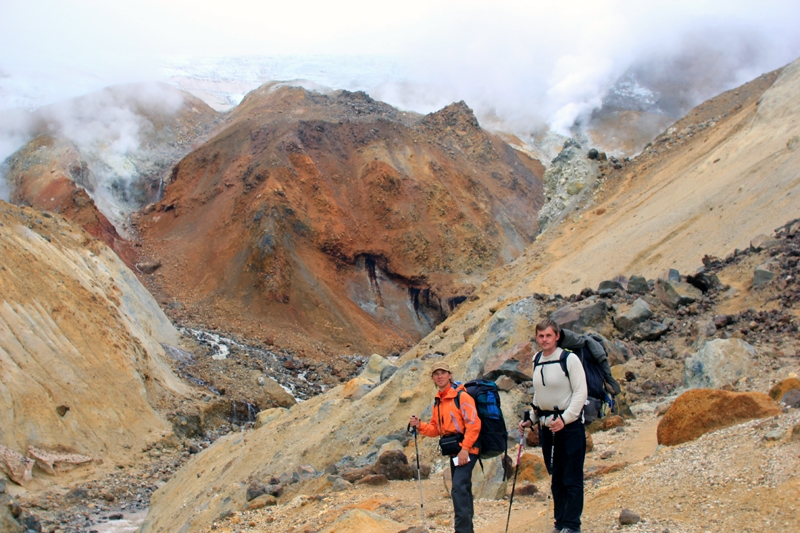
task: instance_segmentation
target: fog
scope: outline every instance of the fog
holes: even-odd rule
[[[237,103],[246,91],[272,79],[304,79],[330,87],[363,91],[404,109],[428,113],[454,101],[465,100],[485,125],[519,133],[534,132],[546,126],[563,134],[598,108],[622,75],[637,81],[664,105],[657,112],[679,114],[708,98],[800,57],[800,4],[796,0],[631,2],[619,1],[512,1],[496,4],[474,1],[411,1],[395,4],[348,0],[340,2],[266,3],[231,0],[226,3],[141,0],[100,3],[89,0],[30,0],[0,7],[0,109],[31,109],[123,82],[155,80],[206,87],[204,95]],[[0,134],[0,160],[18,146],[23,126],[4,120]],[[126,122],[124,113],[106,109],[108,116],[99,119],[90,135]],[[123,151],[135,145],[135,130],[113,132],[115,149]],[[87,133],[64,124],[64,132],[81,138]]]

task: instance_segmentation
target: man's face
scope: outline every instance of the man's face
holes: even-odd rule
[[[556,334],[552,328],[549,327],[536,333],[536,340],[539,345],[544,352],[549,352],[555,349],[558,338]]]
[[[432,378],[437,387],[441,388],[450,382],[451,373],[444,370],[437,370],[432,373]]]

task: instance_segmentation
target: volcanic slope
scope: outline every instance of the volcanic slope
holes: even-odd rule
[[[611,216],[585,214],[586,223],[562,222],[528,249],[524,256],[492,272],[482,286],[440,326],[398,360],[396,373],[359,397],[359,379],[271,416],[265,426],[249,434],[231,436],[217,442],[155,494],[142,532],[198,529],[246,505],[246,484],[275,477],[308,463],[321,471],[347,454],[361,460],[378,449],[371,439],[404,429],[410,413],[430,413],[431,389],[428,370],[438,351],[451,366],[457,380],[476,378],[489,358],[531,338],[533,325],[564,298],[531,295],[544,281],[569,294],[620,272],[652,274],[676,266],[690,272],[707,252],[725,256],[727,247],[778,227],[798,216],[790,200],[797,192],[800,162],[793,146],[800,110],[795,97],[800,87],[800,61],[786,67],[768,90],[760,89],[749,106],[727,108],[719,99],[715,103],[727,117],[691,136],[683,132],[688,142],[677,149],[647,154],[632,166],[641,170],[634,180],[631,166],[608,178],[600,205],[591,207],[592,212],[605,208]],[[701,347],[700,317],[687,316],[687,310],[669,310],[660,304],[659,313],[674,315],[669,346],[644,343],[630,363],[654,376],[676,368],[676,383],[681,381],[682,363],[673,355],[685,352],[695,339]],[[752,289],[752,269],[770,256],[766,251],[724,268],[718,276],[734,288],[718,294],[722,311],[760,317],[762,311],[775,308],[776,286],[764,291]],[[796,335],[780,333],[768,341],[752,339],[759,347],[755,375],[736,384],[744,390],[755,385],[763,392],[778,375],[797,367],[796,356],[777,356],[796,353]],[[521,399],[520,385],[502,398],[512,428]],[[694,211],[688,220],[704,231],[707,238],[696,238],[682,216],[669,216],[674,211]],[[668,494],[658,492],[658,484],[650,484],[654,510]],[[434,439],[423,439],[423,456],[436,457]],[[291,493],[325,491],[324,474],[318,484]],[[717,194],[738,194],[720,211]],[[544,531],[547,508],[535,509],[537,523]],[[688,506],[693,524],[708,518]],[[590,228],[602,245],[585,240]],[[324,503],[312,512],[319,519],[327,509]],[[669,198],[670,210],[657,201],[662,196]],[[797,311],[789,305],[785,312],[788,321]],[[650,201],[651,217],[639,206]],[[316,501],[297,497],[290,505]],[[670,357],[648,352],[663,348]],[[720,311],[708,309],[707,321]],[[630,261],[637,256],[650,259],[639,263]],[[707,186],[705,179],[714,178],[715,187]],[[299,529],[294,521],[285,531]],[[555,266],[570,271],[561,276]],[[647,240],[638,231],[652,232]],[[269,522],[267,530],[281,531]],[[747,461],[746,451],[736,461]],[[690,116],[703,117],[703,109]],[[665,240],[662,234],[679,237]],[[661,221],[650,219],[660,213]]]
[[[427,333],[469,295],[491,269],[515,259],[537,235],[536,214],[542,203],[541,165],[481,129],[471,110],[462,101],[426,116],[401,112],[362,93],[340,92],[326,95],[273,83],[251,92],[228,118],[227,128],[181,161],[155,210],[137,220],[145,254],[162,265],[148,284],[163,302],[177,301],[175,318],[186,323],[199,323],[296,349],[313,357],[334,352],[387,353],[410,346]]]
[[[13,203],[62,214],[108,245],[133,269],[137,256],[125,230],[127,215],[160,198],[164,181],[169,179],[171,167],[190,151],[193,144],[201,142],[218,120],[220,116],[198,98],[165,85],[145,83],[113,86],[94,93],[41,108],[26,117],[31,140],[4,161],[3,168],[11,193],[10,198]]]
[[[163,343],[177,347],[180,337],[146,289],[106,245],[63,217],[0,202],[0,407],[0,444],[18,454],[26,454],[29,446],[60,454],[81,454],[94,459],[71,474],[57,477],[35,468],[28,489],[38,489],[54,483],[64,484],[78,478],[111,471],[119,464],[128,464],[141,449],[172,433],[172,426],[159,411],[189,396],[189,388],[172,373],[165,361]]]

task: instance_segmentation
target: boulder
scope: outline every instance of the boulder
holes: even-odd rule
[[[341,477],[345,480],[350,483],[354,483],[365,476],[375,474],[374,470],[372,466],[365,466],[367,467],[355,468],[347,468],[342,472]]]
[[[766,394],[758,392],[735,392],[712,389],[692,389],[679,396],[660,420],[657,430],[657,440],[659,444],[672,446],[697,439],[705,433],[737,424],[748,420],[773,416],[782,412],[780,406]]]
[[[793,389],[788,391],[781,397],[780,402],[788,407],[795,408],[800,407],[800,389]]]
[[[621,365],[631,359],[631,352],[627,345],[621,339],[614,339],[612,343],[607,343],[606,346],[608,353],[608,361],[610,366]]]
[[[614,294],[618,292],[622,292],[624,289],[621,283],[617,281],[613,280],[607,280],[601,282],[597,290],[597,294],[602,296]]]
[[[281,496],[284,490],[282,485],[278,484],[267,484],[253,483],[247,488],[246,495],[246,501],[251,501],[265,494],[270,495],[277,498]]]
[[[793,389],[800,389],[800,379],[791,377],[782,380],[772,386],[769,392],[769,396],[776,401],[780,401],[783,396],[789,391]]]
[[[491,380],[495,380],[501,376],[506,376],[518,382],[529,381],[532,379],[532,360],[535,353],[533,342],[524,342],[514,345],[511,349],[500,352],[489,358],[483,368],[482,373],[484,379]]]
[[[408,464],[408,460],[404,452],[400,450],[390,450],[381,454],[373,467],[374,473],[385,475],[388,480],[408,480],[416,477],[416,471]]]
[[[702,291],[692,285],[678,281],[670,281],[658,279],[655,284],[655,291],[656,295],[663,304],[673,309],[696,302],[702,298]]]
[[[760,234],[753,238],[750,243],[750,248],[752,251],[759,252],[763,250],[768,250],[772,248],[780,245],[780,240],[771,237],[764,234]]]
[[[516,344],[529,341],[532,333],[532,325],[540,319],[541,313],[538,301],[532,296],[514,302],[500,309],[489,318],[488,323],[483,324],[472,336],[470,340],[474,342],[472,352],[466,366],[466,370],[460,378],[464,382],[483,375],[487,361],[500,351],[510,350]]]
[[[517,474],[518,483],[523,482],[528,482],[532,483],[550,478],[544,461],[540,451],[537,453],[532,453],[524,452],[520,459],[519,470]],[[537,434],[538,441],[538,432],[532,431]]]
[[[258,406],[262,408],[270,408],[281,407],[286,408],[290,407],[296,403],[296,399],[288,392],[274,379],[268,376],[264,376],[263,384],[256,389],[256,394],[255,401]]]
[[[377,382],[360,376],[351,380],[345,384],[342,394],[345,399],[356,400],[364,396],[374,388],[377,384]]]
[[[359,377],[367,379],[377,383],[381,383],[381,374],[385,368],[394,366],[385,358],[377,354],[372,354],[359,376]]]
[[[473,469],[473,495],[475,499],[484,499],[501,500],[506,494],[507,488],[509,484],[509,476],[504,475],[503,460],[505,456],[503,455],[487,460],[483,460],[484,470],[479,467]],[[508,461],[508,467],[513,462],[509,456]]]
[[[527,483],[523,483],[516,486],[513,491],[515,497],[524,496],[530,496],[534,495],[539,492],[538,488],[535,484]]]
[[[377,456],[380,457],[386,452],[393,451],[399,451],[404,453],[404,448],[401,442],[397,440],[392,439],[380,446],[380,448],[378,451]]]
[[[508,376],[501,376],[494,381],[499,390],[505,392],[509,391],[514,388],[518,383]]]
[[[275,496],[268,494],[263,494],[248,502],[243,509],[250,511],[260,509],[269,506],[273,506],[277,504],[277,499]]]
[[[356,482],[355,484],[359,485],[361,484],[375,486],[381,485],[385,485],[389,483],[389,481],[385,475],[381,474],[374,474],[365,476]]]
[[[398,400],[401,403],[407,403],[414,399],[420,393],[416,390],[410,389],[409,390],[405,390],[399,395]]]
[[[639,294],[645,294],[649,292],[649,286],[645,277],[639,276],[633,276],[629,279],[627,287],[627,291],[630,293]]]
[[[653,313],[648,303],[641,298],[637,298],[628,310],[616,316],[613,321],[616,328],[625,334],[629,333],[639,324],[652,317]]]
[[[712,289],[718,288],[722,286],[720,281],[716,274],[708,273],[701,269],[696,274],[687,276],[687,283],[699,289],[704,293]]]
[[[583,301],[576,304],[570,304],[562,307],[553,312],[549,318],[555,321],[563,328],[569,329],[578,333],[583,333],[585,329],[592,327],[596,327],[602,323],[607,316],[608,309],[605,301],[597,297],[590,297]]]
[[[336,478],[331,489],[332,491],[336,492],[340,492],[345,491],[352,488],[353,484],[342,478]]]
[[[718,388],[732,384],[742,378],[750,375],[753,371],[753,361],[756,356],[756,351],[752,346],[737,337],[729,339],[716,339],[706,342],[698,352],[684,361],[684,385],[690,388]]]
[[[669,269],[663,272],[657,276],[657,280],[668,281],[680,282],[681,280],[680,272],[675,269]]]
[[[375,513],[361,509],[352,509],[344,514],[332,524],[328,527],[320,531],[320,533],[362,533],[366,532],[375,533],[397,533],[407,528],[399,523]]]
[[[754,288],[763,286],[767,284],[775,278],[775,274],[772,270],[773,266],[768,263],[759,266],[754,270],[753,283]]]
[[[386,381],[397,371],[397,367],[393,365],[389,364],[382,369],[380,375],[380,382],[382,383]]]
[[[636,342],[651,341],[658,339],[670,329],[664,324],[651,320],[646,320],[639,324],[633,332],[633,338]]]

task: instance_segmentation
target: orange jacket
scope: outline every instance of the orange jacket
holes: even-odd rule
[[[452,384],[448,388],[437,393],[432,415],[431,423],[419,422],[419,433],[429,437],[438,437],[458,433],[464,434],[464,438],[461,443],[461,447],[468,450],[469,454],[478,454],[479,450],[474,445],[478,438],[482,422],[478,416],[474,400],[466,391],[463,385]],[[455,402],[459,389],[461,393],[459,399],[460,411],[456,406]]]

